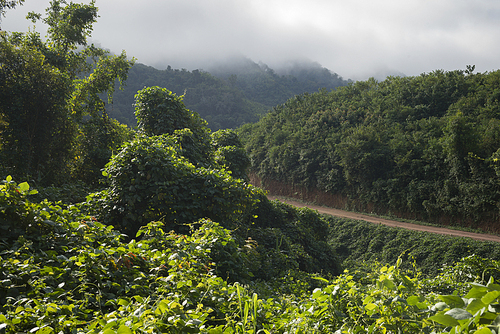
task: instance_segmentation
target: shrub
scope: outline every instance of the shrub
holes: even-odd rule
[[[180,154],[181,149],[172,136],[164,135],[163,136],[141,137],[126,144],[120,152],[106,165],[105,172],[109,181],[109,188],[93,198],[99,206],[98,214],[107,223],[119,226],[122,231],[132,237],[139,228],[151,221],[159,220],[165,223],[168,228],[175,228],[179,225],[190,223],[206,217],[225,224],[237,221],[237,217],[252,206],[254,194],[260,191],[256,188],[246,184],[241,180],[232,178],[227,171],[196,167]]]

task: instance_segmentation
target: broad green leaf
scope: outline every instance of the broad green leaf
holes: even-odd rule
[[[20,191],[22,192],[26,192],[28,191],[30,187],[28,183],[26,182],[22,182],[24,183],[19,184],[19,186],[18,186]]]
[[[428,319],[436,322],[445,326],[455,326],[459,325],[459,322],[451,316],[440,313],[439,313],[435,315],[428,318]]]
[[[385,280],[384,278],[383,284],[385,287],[391,290],[396,290],[397,288],[394,283],[390,280],[386,278]]]
[[[12,180],[12,176],[10,175],[9,174],[6,178],[7,183],[8,182],[11,182]]]
[[[428,308],[429,304],[425,301],[424,302],[420,302],[416,304],[417,307],[422,310]]]
[[[130,302],[124,299],[119,299],[118,301],[118,305],[126,306],[130,304]]]
[[[36,330],[36,334],[49,334],[54,332],[54,329],[51,327],[47,326],[42,328],[40,328],[37,332]]]
[[[365,305],[365,309],[368,311],[371,311],[377,308],[377,305],[373,303],[368,303],[370,304]]]
[[[490,291],[481,298],[481,301],[485,304],[490,304],[500,296],[500,291]]]
[[[460,308],[465,306],[465,304],[462,298],[458,296],[454,295],[439,295],[438,297],[449,306],[451,307],[449,308]]]
[[[439,302],[435,304],[434,307],[437,310],[442,311],[446,309],[448,305],[444,302]]]
[[[491,330],[486,327],[484,327],[474,332],[473,334],[492,334]]]
[[[136,295],[132,297],[137,301],[137,302],[142,303],[144,302],[144,298],[142,296]]]
[[[133,334],[132,330],[126,326],[124,325],[123,325],[119,327],[116,333],[119,334]]]
[[[420,298],[417,296],[411,296],[407,298],[407,301],[408,305],[417,305],[417,303],[419,303]]]
[[[458,320],[462,320],[472,318],[473,316],[472,314],[460,308],[455,308],[446,312],[445,315],[447,315],[451,316],[455,319]]]
[[[470,300],[468,305],[467,306],[466,310],[471,313],[474,314],[483,308],[487,307],[486,306],[481,300],[477,299],[474,299]]]
[[[468,298],[482,298],[488,291],[487,287],[483,286],[473,286],[473,288],[469,291],[465,297]]]

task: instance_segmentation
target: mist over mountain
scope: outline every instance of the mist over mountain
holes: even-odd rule
[[[112,117],[127,125],[134,127],[136,123],[134,112],[134,95],[142,88],[152,86],[158,86],[166,88],[179,95],[184,95],[184,102],[189,109],[199,113],[201,117],[207,120],[211,129],[235,128],[247,123],[255,122],[270,109],[299,94],[316,92],[321,89],[333,90],[337,87],[347,85],[350,81],[346,80],[317,63],[304,60],[284,63],[274,69],[262,62],[257,63],[250,59],[239,55],[222,61],[213,62],[205,69],[197,69],[190,71],[186,69],[173,69],[170,65],[163,70],[138,63],[132,67],[124,90],[115,92],[112,109],[108,112]]]

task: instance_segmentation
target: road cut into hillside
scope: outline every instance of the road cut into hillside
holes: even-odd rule
[[[411,230],[421,231],[458,237],[465,237],[483,241],[487,241],[500,242],[500,237],[495,235],[476,233],[462,231],[439,227],[428,226],[408,223],[397,221],[380,218],[353,212],[309,204],[306,204],[292,199],[275,196],[267,196],[271,200],[277,200],[298,207],[307,207],[320,213],[340,217],[356,220],[360,220],[377,224],[381,224],[393,227],[403,228]]]

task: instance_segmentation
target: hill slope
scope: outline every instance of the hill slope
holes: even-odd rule
[[[324,91],[296,96],[266,115],[256,124],[243,126],[240,130],[253,164],[253,170],[262,180],[273,180],[289,185],[317,190],[342,197],[341,207],[369,211],[390,212],[405,217],[459,224],[481,224],[485,230],[499,231],[498,204],[500,200],[499,166],[500,150],[500,71],[482,74],[473,74],[468,71],[435,72],[414,77],[390,77],[381,83],[374,80],[354,83],[331,92]]]
[[[215,130],[227,128],[235,128],[244,124],[255,122],[271,108],[298,94],[317,91],[321,88],[333,89],[347,84],[342,78],[317,64],[297,63],[287,69],[283,69],[280,75],[264,64],[258,64],[244,57],[236,62],[220,63],[208,71],[198,70],[188,71],[184,69],[173,69],[169,66],[164,70],[159,70],[141,63],[134,65],[130,70],[124,91],[115,91],[113,104],[108,112],[111,116],[119,121],[132,127],[137,126],[134,114],[134,95],[142,88],[152,86],[164,87],[178,95],[185,95],[184,102],[188,108],[199,113],[201,117],[207,120],[211,129]]]

